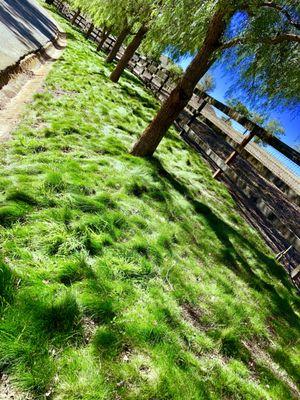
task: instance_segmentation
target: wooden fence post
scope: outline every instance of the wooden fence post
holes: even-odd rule
[[[166,71],[166,76],[162,83],[161,84],[157,91],[158,93],[161,92],[161,91],[168,81],[170,77],[170,75],[169,71]]]
[[[201,112],[207,103],[205,99],[200,95],[199,97],[202,101],[197,109],[193,112],[191,117],[187,123],[188,126],[190,127],[198,117],[201,113]]]
[[[225,161],[225,164],[228,165],[232,163],[238,155],[252,139],[256,134],[256,128],[255,128],[249,133],[251,134],[247,135],[237,147],[228,157]],[[214,173],[213,177],[216,178],[222,173],[222,170],[220,168]]]
[[[80,14],[81,10],[79,7],[78,9],[73,16],[71,20],[71,23],[74,24],[76,23],[76,20]]]
[[[91,23],[86,33],[86,37],[89,38],[89,37],[92,33],[94,29],[94,25],[95,24]]]

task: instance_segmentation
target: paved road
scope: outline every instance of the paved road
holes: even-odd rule
[[[35,0],[0,0],[0,72],[7,67],[16,63],[19,59],[43,46],[56,35],[57,29],[55,22],[46,12],[43,8],[38,5]]]

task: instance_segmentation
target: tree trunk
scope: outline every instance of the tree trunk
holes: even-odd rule
[[[78,16],[80,15],[81,10],[82,9],[78,8],[71,20],[71,23],[74,25]]]
[[[111,63],[115,58],[119,50],[125,39],[130,32],[130,29],[127,27],[125,27],[121,32],[117,38],[117,39],[112,49],[106,59],[106,62]]]
[[[146,129],[140,138],[135,144],[131,152],[134,155],[144,157],[153,155],[157,147],[169,128],[183,110],[191,98],[196,85],[217,58],[216,50],[220,47],[220,40],[225,30],[226,26],[225,18],[228,14],[228,10],[217,10],[211,20],[208,27],[206,37],[200,50],[190,64],[180,81],[163,104],[161,108],[150,124]]]
[[[110,77],[110,79],[114,82],[118,82],[119,79],[122,73],[127,66],[130,60],[133,56],[136,50],[137,50],[148,31],[148,29],[146,26],[142,25],[131,42],[127,47],[122,57],[119,61],[115,69],[112,73]]]
[[[89,37],[93,31],[94,29],[94,25],[95,24],[91,23],[86,33],[86,38],[90,38]]]
[[[97,51],[100,51],[102,48],[111,31],[111,29],[107,29],[106,31],[104,28],[103,33],[101,39],[101,40],[98,45],[97,47]]]

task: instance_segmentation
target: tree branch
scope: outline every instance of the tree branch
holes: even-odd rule
[[[296,42],[300,43],[300,35],[295,34],[291,33],[282,33],[272,37],[263,37],[256,40],[252,40],[251,38],[241,37],[235,38],[229,41],[224,43],[220,46],[222,48],[220,49],[225,49],[233,47],[237,45],[241,45],[249,43],[258,44],[258,43],[273,44],[279,44],[285,42],[285,41],[290,42]]]
[[[290,14],[284,7],[276,3],[271,1],[267,1],[262,4],[262,7],[265,7],[272,8],[280,12],[284,15],[291,25],[300,30],[300,23],[296,21],[295,22],[293,18]]]

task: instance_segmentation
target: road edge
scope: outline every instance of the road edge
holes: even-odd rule
[[[20,74],[25,73],[35,68],[40,64],[41,65],[47,61],[51,58],[48,54],[54,48],[58,49],[61,47],[59,41],[66,38],[66,33],[59,27],[57,27],[58,30],[56,35],[44,45],[35,50],[28,53],[23,56],[15,63],[5,68],[4,70],[0,71],[0,90],[5,86],[13,79],[14,79]]]

